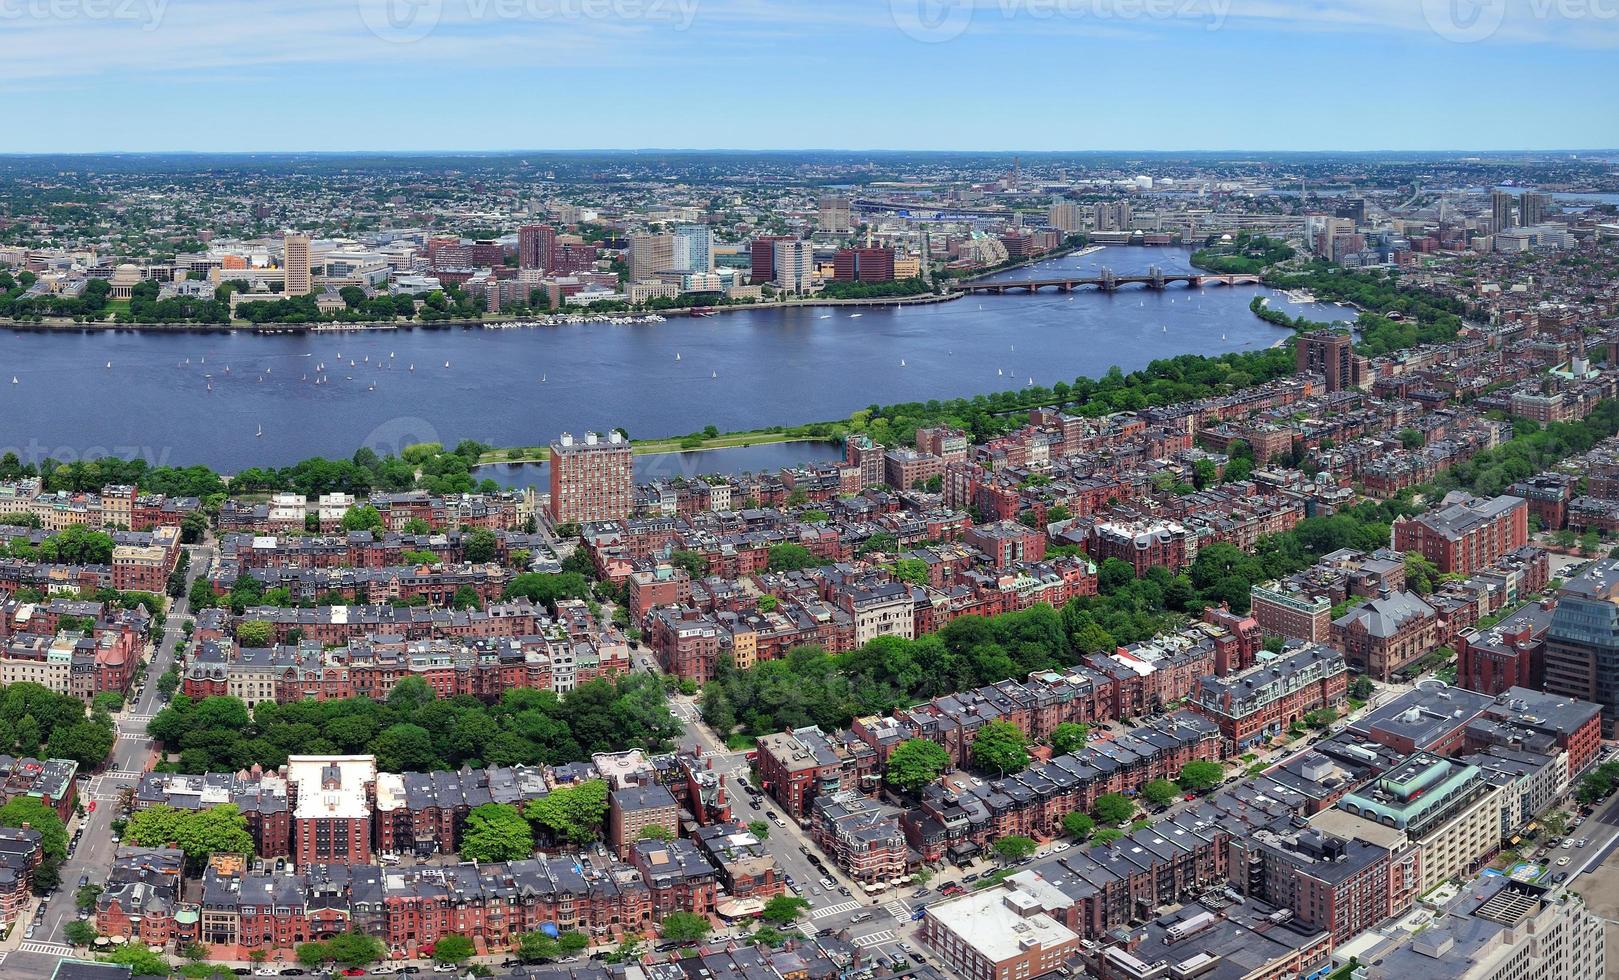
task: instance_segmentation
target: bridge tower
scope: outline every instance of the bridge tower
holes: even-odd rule
[[[1162,291],[1165,287],[1165,277],[1162,268],[1156,265],[1151,265],[1148,271],[1150,289]]]
[[[1111,268],[1105,266],[1101,268],[1099,275],[1099,288],[1104,292],[1114,292],[1117,288],[1117,277]]]

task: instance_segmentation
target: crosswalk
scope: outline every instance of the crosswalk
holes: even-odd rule
[[[897,935],[891,930],[883,930],[855,938],[853,941],[856,946],[863,948],[869,948],[877,946],[895,939]]]
[[[75,953],[74,947],[65,944],[35,941],[23,941],[19,947],[22,951],[37,954],[61,957],[72,957]]]
[[[848,901],[820,909],[812,913],[811,918],[818,919],[855,910],[861,907],[860,903],[853,901]]]
[[[884,906],[884,910],[896,919],[903,921],[909,920],[911,916],[911,910],[903,901],[894,901]]]

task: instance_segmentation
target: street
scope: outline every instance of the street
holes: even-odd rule
[[[80,842],[60,868],[61,887],[46,900],[47,910],[32,939],[23,938],[30,918],[21,919],[0,953],[0,967],[6,977],[50,977],[59,958],[77,955],[66,942],[64,928],[77,917],[75,895],[80,877],[88,874],[91,884],[104,881],[119,846],[113,840],[112,822],[120,815],[117,804],[122,791],[132,788],[146,769],[156,747],[145,731],[147,723],[164,705],[156,682],[174,661],[182,635],[181,625],[190,615],[187,597],[171,601],[162,635],[153,654],[139,698],[116,717],[117,738],[107,764],[98,772],[80,775],[79,800],[85,813],[67,827],[70,834],[81,832]],[[188,586],[210,566],[215,552],[211,544],[189,546]],[[88,812],[90,801],[96,802],[95,813]]]

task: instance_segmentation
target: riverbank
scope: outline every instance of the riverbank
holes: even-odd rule
[[[277,323],[256,324],[241,320],[228,323],[157,323],[77,322],[61,319],[37,322],[0,319],[0,329],[22,332],[147,332],[200,334],[237,332],[264,335],[313,334],[460,328],[515,329],[593,324],[624,325],[664,322],[668,320],[743,311],[834,306],[871,307],[929,305],[957,300],[967,293],[954,291],[943,294],[928,293],[911,296],[858,298],[814,298],[647,311],[627,311],[616,313],[564,313],[535,316],[490,316],[481,318],[432,321]]]
[[[713,437],[692,441],[690,437],[671,437],[652,439],[631,440],[632,454],[639,456],[658,455],[803,442],[835,441],[843,437],[839,427],[842,423],[809,423],[827,430],[821,434],[760,430],[721,433]],[[511,447],[487,450],[479,458],[474,467],[519,463],[545,462],[549,460],[549,446]]]

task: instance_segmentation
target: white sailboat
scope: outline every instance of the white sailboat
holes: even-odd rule
[[[850,318],[859,318],[864,315],[860,313],[854,313],[850,314]]]
[[[717,371],[712,371],[711,374],[711,379],[717,379]]]
[[[675,358],[677,362],[681,360],[681,354],[677,351]]]
[[[112,367],[112,363],[109,359],[109,361],[107,361],[105,367],[110,370]]]
[[[547,375],[543,374],[540,380],[542,384],[547,382]]]
[[[1004,372],[1003,370],[998,368],[997,371],[997,375],[1000,376],[1004,376]]]
[[[445,360],[447,361],[443,364],[445,369],[449,369],[451,365],[449,360]]]
[[[15,385],[19,384],[18,377],[14,375],[11,380],[11,384]]]
[[[902,368],[906,367],[906,363],[904,359],[901,359],[900,364],[899,366]]]
[[[257,426],[256,437],[258,438],[262,438],[263,434],[262,426],[261,424]]]

